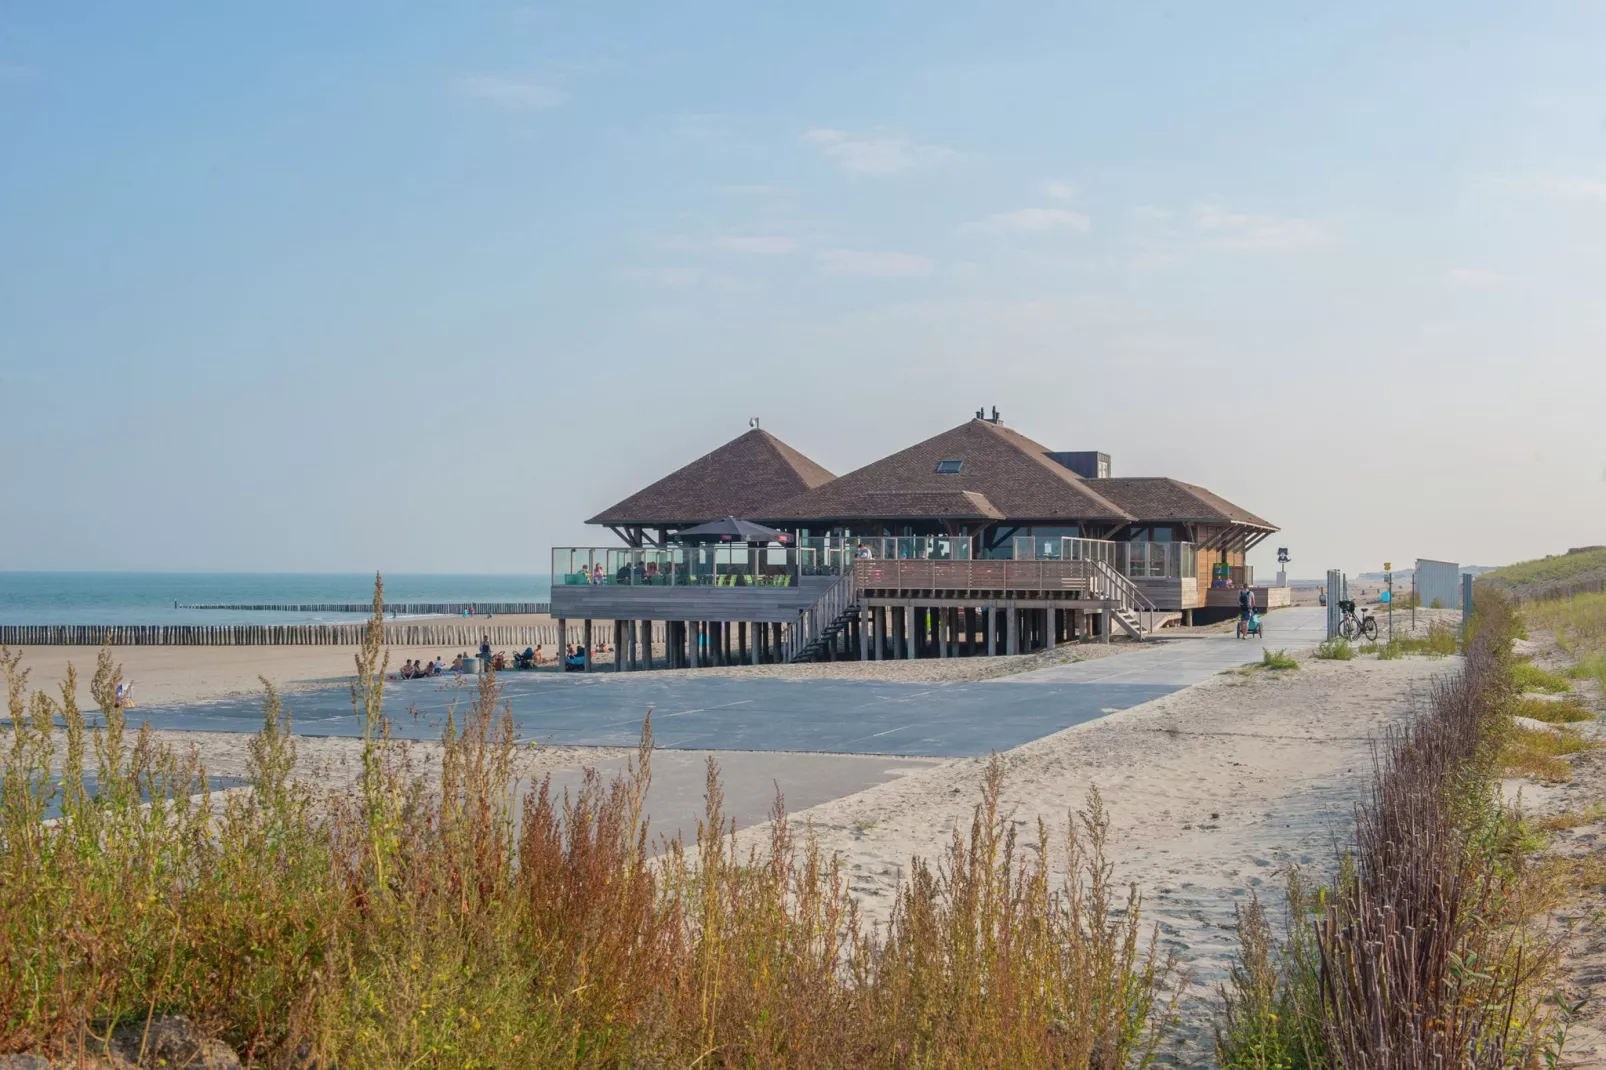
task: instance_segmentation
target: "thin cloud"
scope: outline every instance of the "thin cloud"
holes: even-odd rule
[[[1091,224],[1089,217],[1084,214],[1056,208],[1029,208],[1010,212],[997,214],[962,225],[960,231],[967,233],[996,235],[1014,233],[1040,233],[1069,230],[1086,233]]]
[[[1544,192],[1563,197],[1578,197],[1597,200],[1606,200],[1606,181],[1577,178],[1551,178],[1540,181],[1540,189]]]
[[[714,240],[713,247],[721,251],[767,255],[778,255],[790,253],[796,250],[799,244],[796,239],[781,235],[751,235],[726,237]]]
[[[456,84],[456,91],[464,97],[485,102],[508,110],[519,111],[547,110],[560,107],[568,101],[569,93],[545,84],[527,80],[498,77],[481,76],[461,79]]]
[[[1485,286],[1495,284],[1501,280],[1501,276],[1495,272],[1483,269],[1473,268],[1455,268],[1446,273],[1446,280],[1460,286]]]
[[[1194,220],[1197,229],[1206,235],[1205,244],[1215,248],[1245,251],[1288,251],[1320,245],[1329,240],[1326,231],[1317,223],[1305,219],[1230,212],[1218,205],[1205,205],[1196,210]]]
[[[935,261],[916,254],[897,252],[874,252],[845,249],[834,249],[818,253],[818,259],[824,270],[831,274],[875,278],[917,277],[932,274],[936,267]]]
[[[1051,181],[1044,183],[1041,187],[1042,194],[1052,199],[1065,201],[1074,199],[1078,193],[1077,187],[1068,183]]]
[[[951,150],[941,147],[917,144],[899,136],[881,132],[854,134],[839,129],[816,128],[801,135],[804,142],[815,146],[844,171],[850,174],[878,177],[887,177],[944,161],[958,155]]]

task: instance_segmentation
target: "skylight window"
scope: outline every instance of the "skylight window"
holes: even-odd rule
[[[963,461],[959,459],[950,459],[948,460],[940,460],[937,464],[935,470],[935,474],[957,474],[961,472]]]

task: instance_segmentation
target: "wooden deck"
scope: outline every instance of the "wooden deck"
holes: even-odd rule
[[[819,598],[835,577],[802,577],[800,587],[721,587],[707,586],[555,585],[552,590],[552,617],[570,620],[681,620],[792,623]]]

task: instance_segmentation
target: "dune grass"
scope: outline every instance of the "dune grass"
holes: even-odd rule
[[[1349,661],[1355,657],[1355,647],[1348,641],[1340,637],[1334,637],[1323,642],[1317,646],[1314,656],[1321,660],[1328,660]]]
[[[1509,644],[1519,625],[1509,604],[1493,596],[1480,600],[1465,664],[1454,678],[1437,682],[1428,711],[1407,729],[1390,732],[1382,739],[1371,792],[1357,810],[1354,844],[1340,855],[1336,880],[1312,895],[1291,872],[1287,914],[1279,937],[1255,898],[1238,915],[1239,952],[1224,992],[1225,1011],[1217,1038],[1218,1062],[1228,1070],[1284,1070],[1370,1066],[1534,1067],[1555,1064],[1562,1011],[1553,1000],[1556,945],[1531,922],[1553,898],[1553,881],[1527,862],[1537,838],[1512,812],[1500,805],[1494,783],[1513,729],[1508,715],[1515,695]]]
[[[1511,711],[1513,715],[1551,724],[1562,725],[1596,720],[1596,714],[1580,700],[1571,695],[1558,699],[1544,699],[1525,694],[1514,701]]]
[[[1477,581],[1512,587],[1528,584],[1564,581],[1581,574],[1606,567],[1606,549],[1596,549],[1574,554],[1560,554],[1540,559],[1512,564],[1484,574]]]
[[[1518,690],[1524,692],[1538,692],[1552,694],[1565,694],[1571,690],[1571,685],[1567,677],[1559,673],[1548,670],[1529,661],[1517,661],[1513,668],[1513,682]]]
[[[1297,659],[1288,653],[1286,649],[1268,650],[1263,651],[1260,667],[1269,670],[1280,671],[1299,670],[1299,665]]]
[[[649,722],[630,769],[607,784],[591,773],[576,795],[555,796],[547,782],[516,798],[514,723],[487,673],[470,708],[447,715],[439,770],[415,769],[381,712],[386,663],[379,586],[351,697],[364,736],[360,784],[347,795],[319,795],[291,777],[296,748],[289,713],[271,687],[250,753],[250,790],[209,797],[200,762],[158,746],[146,728],[133,734],[111,700],[120,670],[103,651],[90,688],[102,712],[96,726],[76,706],[72,674],[58,698],[30,690],[18,655],[3,657],[11,725],[0,738],[0,1052],[93,1053],[117,1023],[182,1013],[257,1066],[387,1067],[1136,1067],[1149,1063],[1169,1013],[1174,966],[1143,922],[1137,890],[1116,885],[1104,856],[1108,823],[1096,793],[1059,844],[1039,825],[1031,849],[1017,839],[1015,816],[1001,807],[1002,762],[990,763],[972,820],[935,865],[915,859],[885,927],[865,932],[837,860],[824,855],[806,828],[796,840],[778,797],[767,843],[738,852],[710,762],[704,818],[693,841],[652,841],[645,806],[653,755]],[[86,792],[80,769],[97,769],[97,793]],[[60,821],[41,820],[48,802],[61,805]]]

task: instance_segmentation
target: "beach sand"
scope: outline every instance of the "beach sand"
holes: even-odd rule
[[[1146,920],[1159,924],[1162,943],[1192,975],[1174,1050],[1186,1065],[1213,1065],[1209,1028],[1217,990],[1235,948],[1234,909],[1253,890],[1279,911],[1287,864],[1294,862],[1322,880],[1334,864],[1333,843],[1349,837],[1353,805],[1369,780],[1371,737],[1410,714],[1434,677],[1456,671],[1460,659],[1412,658],[1390,661],[1362,658],[1349,662],[1302,660],[1299,672],[1224,674],[1150,703],[1005,751],[1004,804],[1013,811],[1022,851],[1036,851],[1038,817],[1047,823],[1051,858],[1062,857],[1068,814],[1084,805],[1089,788],[1098,787],[1110,817],[1109,858],[1120,882],[1137,882]],[[941,858],[957,828],[968,830],[987,759],[955,759],[791,816],[799,828],[810,822],[826,850],[840,853],[867,920],[886,920],[912,857]],[[741,834],[750,844],[765,834],[761,826]]]

